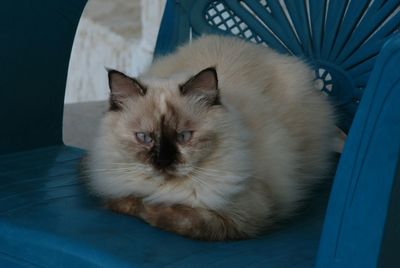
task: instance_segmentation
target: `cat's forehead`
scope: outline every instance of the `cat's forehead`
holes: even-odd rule
[[[179,89],[173,87],[171,88],[160,85],[159,87],[153,87],[149,88],[148,94],[147,98],[145,97],[146,102],[152,103],[148,107],[152,109],[153,117],[159,118],[167,116],[176,116],[178,112],[179,100]]]
[[[184,102],[180,96],[179,89],[177,88],[171,88],[165,87],[165,84],[161,84],[156,87],[147,85],[148,89],[146,95],[141,97],[138,101],[132,102],[127,112],[126,117],[130,122],[132,118],[135,126],[144,130],[153,131],[157,131],[161,123],[168,124],[172,128],[176,128],[181,121],[189,118],[184,107]]]
[[[131,103],[127,116],[127,120],[132,121],[128,118],[134,119],[134,125],[138,128],[157,131],[162,121],[173,129],[180,127],[192,127],[198,119],[199,112],[195,111],[196,107],[187,103],[187,98],[182,97],[179,87],[188,79],[189,75],[176,75],[168,78],[140,77],[140,81],[146,86],[147,91],[145,95]]]
[[[179,74],[174,74],[170,76],[166,77],[143,76],[140,77],[140,81],[141,81],[148,87],[156,90],[159,89],[177,89],[182,83],[186,81],[190,78],[190,74],[188,73],[177,73]]]
[[[181,95],[179,89],[182,80],[182,76],[175,76],[168,78],[143,78],[142,80],[146,85],[148,90],[146,96],[144,96],[144,99],[147,103],[149,108],[152,109],[152,113],[155,117],[159,118],[167,116],[177,116],[178,111],[178,107],[182,105]]]

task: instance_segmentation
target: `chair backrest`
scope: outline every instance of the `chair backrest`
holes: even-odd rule
[[[77,25],[86,0],[44,0],[39,2],[30,0],[7,0],[1,2],[0,7],[0,153],[1,154],[53,145],[62,144],[62,119],[65,87],[70,53]]]
[[[315,69],[316,85],[325,93],[330,96],[333,103],[337,109],[338,121],[338,126],[347,132],[350,126],[372,69],[377,55],[385,41],[389,39],[399,29],[400,21],[400,0],[303,0],[205,0],[201,1],[185,0],[178,1],[168,1],[164,15],[156,47],[156,55],[162,55],[171,52],[179,45],[194,37],[204,33],[214,33],[235,35],[253,42],[269,46],[282,53],[289,53],[303,58]]]

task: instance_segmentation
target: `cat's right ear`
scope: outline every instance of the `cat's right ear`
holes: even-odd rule
[[[201,101],[210,105],[219,105],[221,104],[219,96],[218,81],[217,73],[215,67],[210,67],[201,71],[194,76],[190,78],[187,82],[180,86],[180,91],[183,96],[196,96]]]
[[[122,109],[124,101],[129,98],[133,98],[145,95],[147,90],[145,86],[144,86],[137,80],[126,75],[121,72],[114,70],[107,70],[108,74],[110,93],[110,110],[114,110],[113,111]]]

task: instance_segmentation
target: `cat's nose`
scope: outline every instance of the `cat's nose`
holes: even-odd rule
[[[162,135],[158,144],[155,145],[154,148],[152,156],[153,164],[155,168],[161,170],[165,171],[165,170],[170,168],[177,159],[178,157],[178,151],[175,142],[171,139],[173,138],[169,138],[164,135]]]
[[[163,158],[157,158],[153,160],[153,162],[155,167],[160,170],[164,170],[172,165],[174,161],[173,159]]]

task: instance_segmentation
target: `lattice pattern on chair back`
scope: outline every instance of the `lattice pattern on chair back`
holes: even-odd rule
[[[200,34],[204,32],[215,32],[235,35],[255,43],[267,45],[282,53],[294,54],[305,59],[315,68],[316,86],[325,93],[330,96],[339,113],[339,126],[346,131],[350,126],[376,57],[385,41],[400,29],[400,0],[307,0],[301,1],[295,0],[213,0],[211,1],[193,1],[190,5],[190,26],[194,35]]]
[[[232,34],[248,40],[255,43],[263,43],[262,38],[258,35],[239,17],[230,9],[222,3],[217,1],[212,1],[209,5],[206,11],[205,16],[206,21],[212,26],[224,31],[228,32]],[[262,1],[266,8],[266,1]]]

